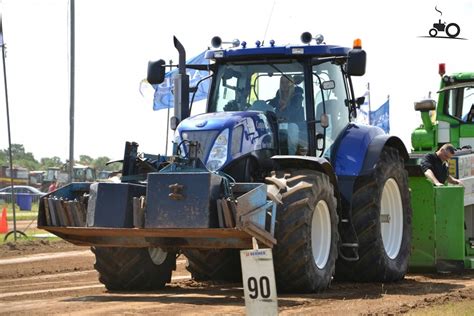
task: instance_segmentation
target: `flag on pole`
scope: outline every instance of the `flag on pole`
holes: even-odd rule
[[[357,109],[357,115],[356,122],[359,123],[369,125],[370,123],[370,115],[369,117],[370,109],[370,94],[368,89],[363,96],[365,97],[364,103],[361,105],[359,109]]]
[[[153,109],[155,111],[174,107],[174,97],[172,92],[173,88],[172,78],[174,74],[178,72],[178,68],[166,73],[164,82],[160,84],[152,85],[155,90],[153,104]],[[210,72],[200,70],[190,69],[186,69],[188,76],[189,74],[190,87],[196,86],[200,80],[208,76]],[[194,98],[194,102],[202,100],[207,98],[210,82],[210,78],[200,82]],[[205,51],[185,62],[188,64],[209,64],[208,60],[204,58]],[[192,97],[192,93],[190,93],[190,101]]]
[[[386,102],[376,110],[370,112],[370,119],[371,125],[380,127],[381,128],[388,134],[390,131],[389,110],[389,98],[387,98]]]

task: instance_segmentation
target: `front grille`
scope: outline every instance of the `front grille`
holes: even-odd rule
[[[198,158],[200,158],[203,163],[206,163],[206,159],[218,134],[219,131],[206,130],[204,131],[183,131],[182,136],[183,140],[196,141],[200,144],[200,149],[198,152]],[[188,151],[187,145],[185,150]]]

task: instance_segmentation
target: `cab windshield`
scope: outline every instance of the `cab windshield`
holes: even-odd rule
[[[329,119],[329,126],[326,131],[327,144],[331,144],[335,139],[338,133],[347,125],[349,118],[345,105],[346,93],[343,76],[339,65],[334,64],[329,61],[312,66],[312,91],[305,91],[304,72],[304,63],[292,60],[272,63],[228,63],[220,65],[216,73],[216,84],[209,101],[209,112],[236,111],[252,111],[273,112],[278,123],[280,138],[280,146],[289,154],[308,154],[308,122],[316,123],[316,132],[324,136],[324,130],[319,123],[320,118],[323,113],[328,113]],[[312,92],[314,104],[308,105],[306,101]],[[312,107],[311,114],[317,117],[310,118],[307,106]]]
[[[455,89],[456,85],[446,91],[445,104],[446,113],[453,117],[454,117],[460,121],[467,123],[474,123],[474,82],[470,83],[466,82],[458,85]]]

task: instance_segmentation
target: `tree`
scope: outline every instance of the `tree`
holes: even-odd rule
[[[55,156],[54,157],[48,158],[49,157],[43,158],[41,160],[41,169],[44,170],[45,170],[52,167],[60,167],[64,164],[63,163],[59,157]]]
[[[29,152],[25,152],[25,147],[21,144],[11,144],[11,150],[13,162],[13,165],[17,167],[22,167],[27,168],[30,170],[35,170],[39,168],[40,164],[35,159],[33,153]],[[9,152],[8,148],[0,151],[0,160],[2,164],[9,165]]]
[[[7,156],[8,157],[7,153],[6,153],[2,150],[0,150],[0,166],[3,166],[8,165],[8,160]]]
[[[93,158],[87,155],[81,155],[80,154],[78,163],[83,165],[88,166],[92,165],[92,164],[94,160]]]
[[[98,171],[105,170],[109,170],[106,165],[107,162],[110,161],[110,158],[105,156],[101,156],[103,157],[99,157],[93,161],[93,167]]]

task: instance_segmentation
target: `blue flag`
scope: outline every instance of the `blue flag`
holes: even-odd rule
[[[359,109],[357,109],[357,115],[356,122],[363,124],[369,125],[370,124],[369,120],[370,104],[370,97],[369,90],[367,90],[363,96],[365,97],[364,103],[362,105],[361,104]]]
[[[387,101],[375,111],[370,111],[370,124],[374,126],[377,126],[383,129],[387,134],[390,132],[389,111],[389,99],[387,99]]]
[[[179,71],[175,69],[165,74],[165,82],[152,86],[155,90],[153,104],[153,111],[174,107],[174,97],[172,93],[172,76]],[[190,87],[196,86],[199,81],[209,75],[209,71],[204,71],[192,69],[186,69],[188,76],[189,74]],[[199,101],[207,98],[210,82],[210,78],[200,82],[193,101]],[[204,58],[205,52],[204,52],[187,61],[186,64],[209,64],[208,60]],[[191,92],[188,100],[191,100],[192,94]]]

